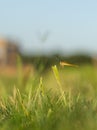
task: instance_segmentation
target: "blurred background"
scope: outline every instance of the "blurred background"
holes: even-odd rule
[[[46,1],[48,0],[34,0],[36,1],[31,0],[25,1],[27,0],[16,1],[8,0],[10,1],[2,0],[4,1],[0,1],[0,60],[1,72],[5,70],[7,69],[3,69],[1,68],[3,67],[7,68],[8,74],[9,72],[9,68],[11,67],[15,68],[15,66],[17,62],[17,55],[19,55],[20,56],[22,61],[25,66],[30,64],[31,65],[33,64],[34,68],[39,69],[37,68],[41,66],[38,64],[44,64],[45,68],[47,68],[56,63],[58,63],[62,60],[68,61],[68,62],[76,64],[80,64],[80,65],[85,63],[96,64],[97,48],[97,36],[96,38],[97,30],[97,14],[96,16],[97,8],[97,1],[93,0],[93,1],[89,0],[85,0],[76,1],[78,0],[71,1],[73,0],[65,1],[61,0],[59,1],[53,0]]]

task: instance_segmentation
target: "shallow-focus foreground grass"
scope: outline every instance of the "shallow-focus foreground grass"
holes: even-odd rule
[[[97,77],[97,73],[96,68],[94,68],[90,66],[85,66],[77,68],[61,68],[53,65],[49,72],[42,75],[42,77],[35,74],[33,77],[31,73],[30,72],[26,84],[26,85],[22,83],[24,82],[21,71],[19,74],[19,77],[12,82],[14,83],[7,82],[9,87],[8,91],[7,90],[7,84],[4,84],[2,80],[0,87],[2,93],[0,95],[0,130],[11,130],[9,129],[16,130],[79,130],[96,130],[97,128]],[[10,92],[9,90],[10,88],[11,90]]]

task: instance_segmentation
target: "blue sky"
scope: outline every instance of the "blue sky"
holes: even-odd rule
[[[10,37],[14,39],[18,39],[20,41],[20,45],[23,47],[26,52],[50,52],[54,50],[59,50],[65,53],[76,52],[76,51],[95,53],[97,52],[97,0],[14,0],[16,1],[10,0],[0,0],[0,36],[3,37]],[[48,32],[47,40],[43,44],[41,38]]]

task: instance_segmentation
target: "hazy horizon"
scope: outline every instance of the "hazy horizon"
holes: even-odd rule
[[[65,1],[61,0],[59,1],[52,0],[54,1],[48,0],[50,1],[44,0],[37,0],[35,1],[31,0],[25,1],[27,0],[16,1],[8,0],[10,1],[2,0],[4,1],[0,1],[0,17],[1,15],[0,22],[0,37],[6,37],[18,40],[20,44],[25,53],[50,53],[54,51],[59,51],[67,54],[79,52],[92,54],[96,54],[97,50],[97,36],[96,38],[97,30],[97,1],[95,0],[82,0],[76,1],[78,0],[71,1],[73,0]]]

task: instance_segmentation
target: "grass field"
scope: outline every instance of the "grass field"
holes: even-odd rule
[[[94,66],[87,65],[76,67],[67,67],[53,66],[46,72],[42,74],[38,74],[36,70],[33,74],[31,70],[25,77],[22,73],[21,64],[18,71],[18,75],[14,77],[11,77],[1,76],[0,81],[0,130],[35,130],[96,130],[97,128],[97,68],[92,67]]]

